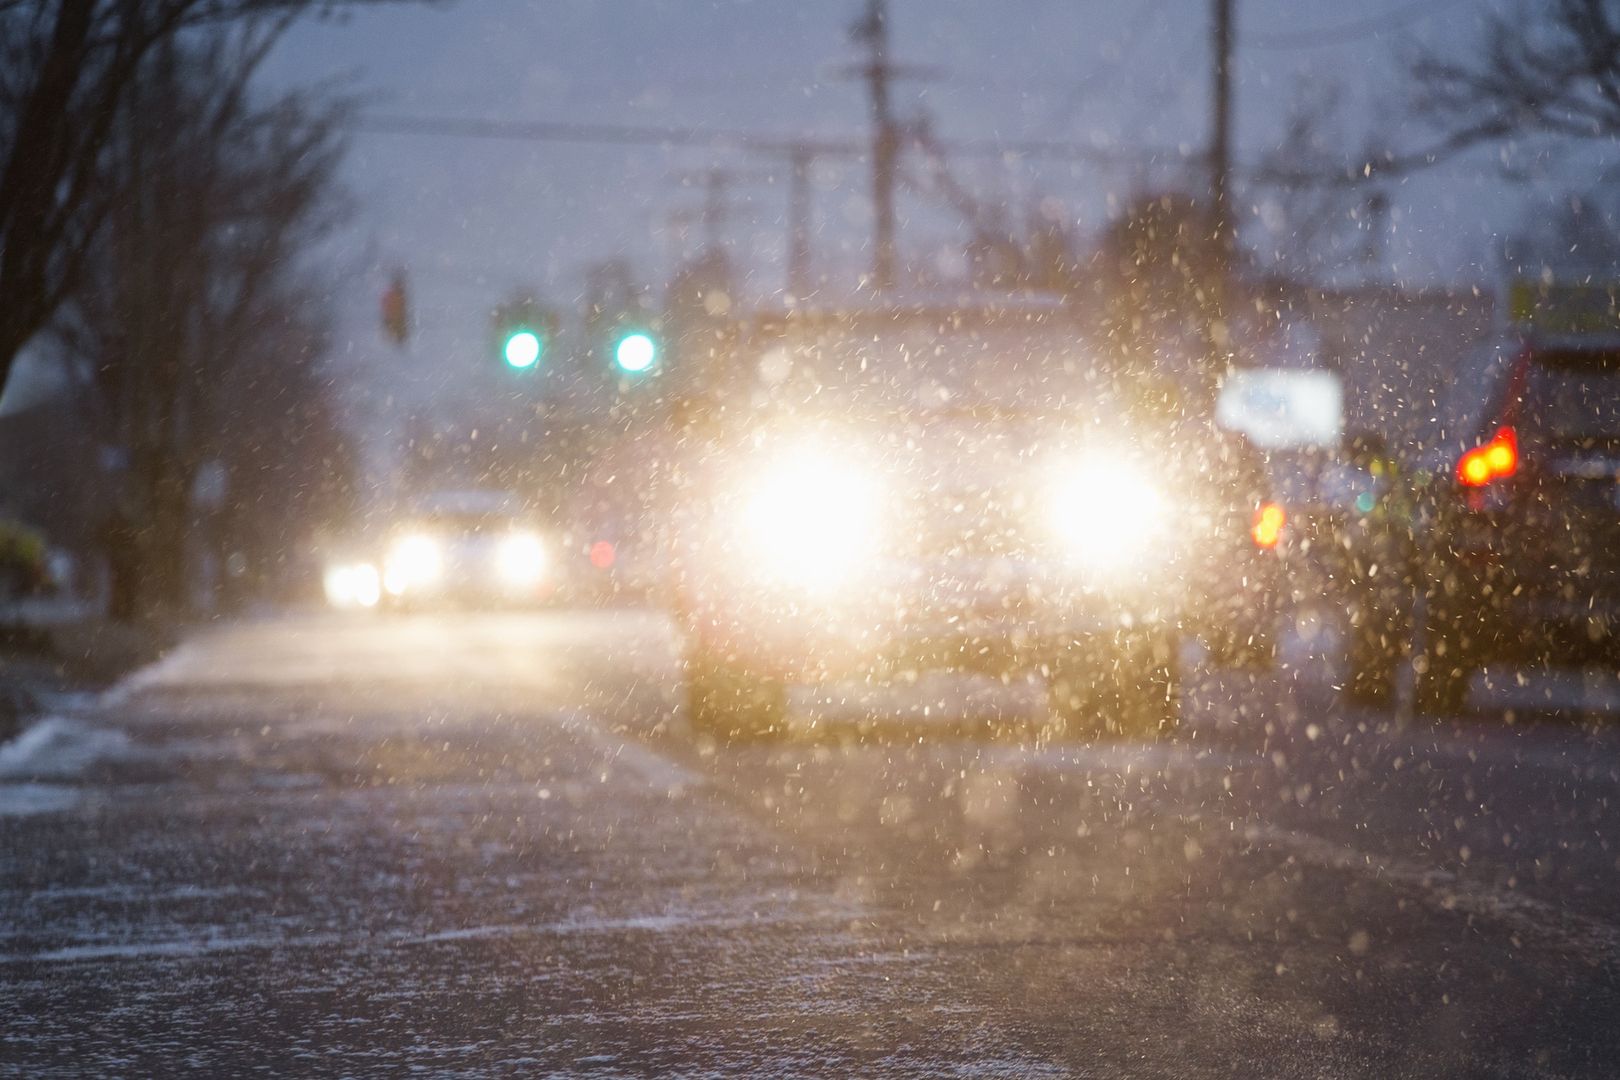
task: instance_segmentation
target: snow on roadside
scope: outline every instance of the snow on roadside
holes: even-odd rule
[[[11,784],[0,783],[0,818],[29,816],[39,814],[61,813],[73,809],[81,800],[82,792],[74,787],[57,784],[39,784],[33,783]]]
[[[77,779],[103,760],[127,757],[132,749],[130,738],[121,731],[91,725],[79,720],[51,715],[28,728],[12,742],[0,747],[0,780]]]
[[[104,761],[127,758],[134,749],[128,736],[119,731],[60,716],[48,716],[23,731],[15,740],[0,746],[0,818],[69,812],[80,804],[86,791],[75,783]]]

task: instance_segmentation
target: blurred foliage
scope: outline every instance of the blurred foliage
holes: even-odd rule
[[[252,23],[270,40],[295,17],[308,13],[324,14],[375,0],[0,0],[0,252],[0,296],[0,388],[4,385],[18,353],[43,328],[77,288],[103,226],[131,195],[122,182],[130,175],[108,149],[149,71],[153,56],[205,35]]]
[[[346,104],[314,91],[265,98],[253,90],[252,78],[283,27],[262,24],[213,30],[152,49],[129,87],[106,141],[103,166],[120,193],[86,255],[73,294],[55,321],[55,332],[74,358],[100,432],[128,451],[128,466],[117,512],[136,551],[121,570],[139,576],[139,607],[168,606],[183,600],[187,542],[246,544],[249,564],[279,556],[311,518],[335,514],[352,480],[353,464],[334,419],[321,359],[326,347],[327,290],[300,257],[342,214],[334,187]],[[199,476],[224,470],[221,504],[198,506]]]
[[[17,521],[0,518],[0,599],[10,599],[27,593],[43,584],[45,576],[46,539],[40,532]]]
[[[1620,3],[1615,0],[1562,0],[1522,2],[1484,13],[1471,53],[1458,59],[1456,42],[1448,39],[1443,50],[1420,52],[1411,64],[1417,112],[1442,132],[1443,142],[1429,156],[1481,144],[1543,135],[1578,140],[1608,140],[1620,133]]]
[[[1231,278],[1225,250],[1217,239],[1215,218],[1206,205],[1186,195],[1170,192],[1145,195],[1128,204],[1099,237],[1091,257],[1100,336],[1106,347],[1127,370],[1151,373],[1177,357],[1184,359],[1210,383],[1224,368],[1224,323]]]

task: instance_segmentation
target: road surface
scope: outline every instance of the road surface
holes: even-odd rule
[[[1278,675],[1203,679],[1190,693],[1182,735],[1163,745],[1052,746],[1030,736],[1041,688],[942,678],[883,693],[838,686],[795,702],[800,737],[784,745],[718,749],[691,737],[678,707],[679,675],[670,628],[651,613],[555,613],[367,618],[296,615],[219,627],[101,697],[65,700],[0,757],[0,1075],[285,1074],[1083,1076],[1603,1076],[1620,1063],[1620,741],[1591,708],[1613,698],[1612,686],[1512,681],[1485,702],[1516,707],[1418,729],[1340,706],[1332,691],[1332,635],[1303,624]]]

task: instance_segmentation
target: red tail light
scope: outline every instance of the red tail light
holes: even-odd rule
[[[1272,549],[1278,544],[1283,528],[1286,523],[1286,513],[1280,504],[1267,502],[1263,504],[1256,510],[1251,528],[1251,536],[1256,545],[1264,549]]]
[[[1457,477],[1460,483],[1468,487],[1482,487],[1494,481],[1510,477],[1516,473],[1519,459],[1516,432],[1512,426],[1502,426],[1487,444],[1467,451],[1458,462]]]

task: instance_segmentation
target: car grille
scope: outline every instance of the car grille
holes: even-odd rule
[[[1034,537],[1028,499],[1019,491],[929,494],[918,497],[912,504],[909,524],[911,541],[905,545],[917,558],[932,559],[1008,556],[1024,554],[1032,549]]]

